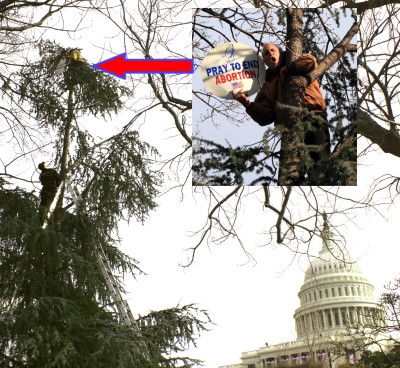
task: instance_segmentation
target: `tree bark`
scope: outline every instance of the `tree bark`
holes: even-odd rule
[[[355,8],[356,8],[358,13],[367,10],[381,7],[386,5],[393,4],[400,4],[400,0],[390,0],[392,1],[384,0],[370,0],[362,2],[355,3],[355,2],[350,4],[350,7]]]
[[[301,149],[299,144],[303,142],[303,129],[301,129],[301,119],[298,113],[285,107],[283,111],[284,130],[282,134],[280,164],[278,179],[278,184],[284,186],[302,184],[305,165],[301,157]],[[318,78],[329,69],[347,52],[352,52],[356,51],[356,45],[350,43],[350,42],[359,29],[358,24],[354,23],[340,43],[336,45],[332,51],[322,60],[315,70],[305,76],[295,76],[287,75],[285,84],[284,99],[284,105],[301,108],[304,97],[306,87]],[[303,23],[302,18],[303,14],[301,9],[287,9],[287,45],[286,62],[287,64],[297,59],[302,53],[302,35]]]
[[[318,64],[317,68],[310,73],[306,76],[308,85],[312,83],[312,82],[320,77],[329,69],[347,52],[356,52],[357,48],[355,44],[350,44],[350,42],[359,29],[358,23],[354,23],[345,36],[322,61]]]
[[[380,125],[366,112],[358,108],[357,117],[357,121],[358,133],[368,139],[373,143],[377,144],[381,148],[383,152],[389,153],[395,156],[400,157],[400,137],[397,133],[392,130],[386,129]]]
[[[54,214],[54,220],[57,230],[61,229],[60,228],[63,215],[63,210],[62,206],[66,188],[65,181],[67,174],[68,157],[70,146],[70,138],[72,122],[73,118],[74,100],[74,91],[72,85],[68,92],[68,99],[67,114],[65,122],[65,127],[63,141],[63,146],[62,155],[60,161],[61,166],[60,173],[60,178],[64,184],[62,189],[61,194],[57,202]]]
[[[67,172],[68,156],[70,145],[70,134],[73,117],[74,101],[74,94],[73,87],[70,87],[68,92],[67,113],[65,123],[65,127],[63,141],[63,146],[62,155],[60,160],[61,166],[60,175],[62,180],[64,180],[66,176]]]
[[[278,178],[278,184],[284,186],[299,185],[301,180],[302,163],[300,159],[299,144],[302,140],[298,129],[296,129],[300,119],[297,113],[292,109],[284,108],[282,112],[283,129],[281,141],[280,162]],[[287,24],[286,65],[297,59],[302,53],[303,23],[303,13],[302,9],[287,9]],[[307,80],[301,76],[292,76],[288,74],[286,78],[284,92],[284,106],[301,107],[304,97]]]
[[[356,2],[355,0],[343,0],[346,1],[347,3],[345,7],[358,9],[357,10],[358,14],[359,13],[363,11],[380,7],[387,5],[394,4],[400,4],[400,0],[369,0],[361,2]],[[325,0],[321,2],[324,3],[320,6],[323,8],[330,7],[335,4],[339,2],[344,1],[342,0]]]

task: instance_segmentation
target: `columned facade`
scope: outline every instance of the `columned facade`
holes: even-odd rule
[[[322,243],[322,249],[317,256],[310,264],[305,274],[304,282],[298,293],[300,307],[295,310],[294,316],[297,335],[298,340],[275,345],[262,347],[257,350],[242,353],[240,367],[245,368],[262,368],[280,366],[294,366],[302,364],[310,360],[320,362],[320,367],[329,368],[334,368],[344,363],[352,365],[356,363],[360,356],[359,352],[355,351],[352,346],[352,340],[348,335],[349,328],[358,324],[367,325],[372,322],[379,323],[381,319],[381,311],[374,299],[374,287],[362,273],[357,263],[349,257],[345,250],[336,243],[325,217],[324,227],[321,233]],[[335,355],[333,344],[334,340],[341,341],[346,347],[345,354],[340,356]],[[238,368],[238,364],[234,366],[224,366],[219,368]]]
[[[300,306],[295,312],[296,329],[298,338],[307,338],[315,333],[325,336],[340,335],[345,332],[347,327],[359,323],[365,325],[369,318],[376,318],[377,305],[374,299],[374,287],[362,273],[357,263],[350,258],[336,243],[326,221],[322,233],[323,245],[318,257],[312,261],[305,274],[304,282],[298,294],[300,301]]]

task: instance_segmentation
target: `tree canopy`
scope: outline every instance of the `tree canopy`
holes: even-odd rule
[[[362,366],[366,368],[392,368],[397,367],[400,363],[400,346],[396,345],[387,353],[380,351],[370,352],[372,351],[365,351],[362,357],[361,362]]]
[[[194,343],[200,332],[206,330],[210,321],[207,312],[192,304],[153,311],[135,318],[135,328],[124,324],[98,262],[100,250],[115,276],[116,288],[124,292],[123,278],[127,275],[138,275],[142,273],[137,260],[121,252],[118,231],[121,220],[145,221],[157,205],[156,198],[160,193],[164,175],[154,166],[160,158],[158,151],[150,144],[143,141],[132,124],[150,108],[145,108],[127,123],[118,117],[133,97],[133,90],[115,79],[91,67],[82,50],[83,59],[70,57],[74,47],[46,39],[28,31],[33,27],[49,27],[46,17],[30,27],[23,18],[25,9],[33,17],[39,12],[47,9],[49,20],[52,14],[50,1],[36,4],[29,3],[23,11],[10,2],[0,3],[3,14],[1,32],[10,32],[16,40],[29,39],[33,43],[8,45],[10,63],[2,62],[0,75],[3,81],[1,110],[3,118],[0,122],[11,149],[2,159],[5,168],[19,162],[19,166],[32,172],[40,161],[44,160],[59,171],[62,182],[70,182],[63,189],[46,229],[42,228],[38,212],[38,198],[32,189],[37,181],[35,172],[30,180],[14,171],[3,171],[0,186],[0,294],[0,365],[6,367],[112,367],[190,367],[199,363],[198,359],[188,357],[184,352]],[[65,9],[80,11],[79,4],[87,6],[87,10],[98,5],[97,12],[108,8],[99,3],[84,1],[65,4]],[[115,127],[106,138],[91,124],[105,125],[109,120]],[[60,228],[53,222],[53,214],[62,219]],[[10,23],[27,25],[10,29]],[[155,92],[162,94],[160,87],[154,82]],[[175,110],[165,102],[164,108]],[[9,17],[12,13],[17,17],[13,20]]]

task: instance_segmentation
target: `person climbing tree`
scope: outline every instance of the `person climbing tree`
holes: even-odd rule
[[[58,76],[65,72],[67,67],[75,68],[79,68],[81,66],[85,63],[85,59],[82,56],[79,49],[70,49],[68,50],[63,52],[58,58],[56,63],[57,65],[55,68],[54,73]]]
[[[254,102],[251,103],[246,93],[242,91],[233,94],[234,98],[242,104],[246,109],[246,111],[255,122],[262,126],[268,125],[275,122],[276,125],[282,125],[282,110],[280,107],[284,99],[284,85],[286,74],[289,73],[293,75],[305,75],[315,69],[317,65],[316,58],[310,54],[302,54],[292,63],[286,65],[286,54],[278,45],[268,43],[264,44],[262,54],[264,62],[268,68],[265,82],[256,97]],[[304,129],[303,143],[309,147],[309,154],[314,163],[318,163],[321,159],[329,157],[330,151],[330,137],[327,120],[326,108],[326,104],[317,80],[316,80],[306,87],[303,106],[313,114],[310,116],[317,116],[322,119],[310,119],[309,128]]]
[[[41,225],[43,225],[58,188],[61,182],[61,178],[56,170],[51,168],[47,168],[45,163],[43,162],[38,165],[38,167],[41,171],[39,178],[42,185],[42,189],[40,193],[39,217]]]

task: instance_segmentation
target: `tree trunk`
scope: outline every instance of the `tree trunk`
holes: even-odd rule
[[[63,140],[63,145],[62,156],[60,160],[61,166],[60,175],[62,180],[64,180],[67,172],[68,156],[70,144],[70,134],[73,117],[74,103],[74,91],[71,85],[68,92],[68,99],[67,114],[65,122],[65,128]]]
[[[73,86],[70,86],[68,93],[68,99],[67,114],[65,124],[62,155],[60,161],[61,164],[60,175],[61,180],[65,183],[65,181],[67,174],[68,157],[70,146],[70,138],[72,122],[73,118],[74,100],[74,93]],[[61,194],[57,202],[54,214],[54,222],[57,230],[60,230],[63,213],[63,208],[62,208],[66,185],[64,184],[62,188]]]
[[[299,185],[302,179],[302,163],[300,157],[299,145],[303,139],[301,129],[297,129],[300,123],[300,118],[298,112],[293,109],[284,107],[282,112],[283,130],[281,142],[281,148],[280,163],[278,179],[278,184],[282,186]],[[302,9],[287,9],[287,25],[286,64],[290,63],[299,57],[302,53],[303,23],[303,13]],[[287,106],[301,107],[304,97],[307,82],[304,77],[287,75],[285,83],[284,94],[284,105]]]

